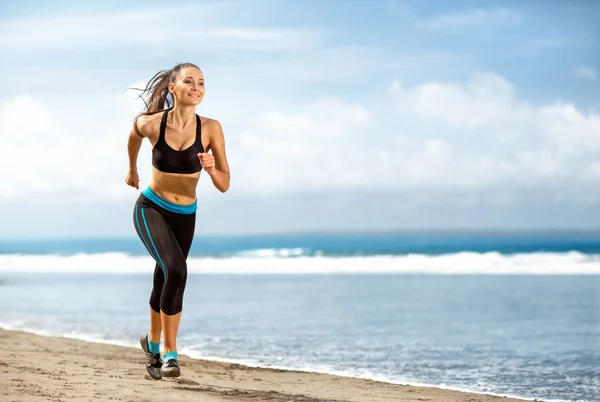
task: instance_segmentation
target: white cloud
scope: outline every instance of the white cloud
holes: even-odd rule
[[[4,122],[0,135],[0,147],[5,150],[0,161],[0,170],[12,173],[5,176],[3,195],[9,197],[25,197],[29,194],[59,192],[67,190],[77,190],[83,198],[100,194],[110,198],[118,194],[117,185],[124,179],[127,166],[126,153],[126,138],[131,126],[130,119],[133,115],[132,103],[115,97],[113,110],[109,119],[102,119],[98,113],[99,108],[88,109],[74,105],[68,115],[51,108],[29,95],[19,95],[7,102],[0,103],[0,117]],[[116,156],[119,150],[125,150],[125,158]]]
[[[391,88],[403,108],[410,109],[423,118],[437,120],[450,126],[462,128],[479,128],[489,124],[493,121],[526,117],[529,112],[526,106],[517,106],[515,97],[513,85],[505,79],[495,74],[477,74],[466,83],[450,83],[432,82],[420,85],[411,90],[404,91],[398,81],[394,81]]]
[[[46,190],[52,190],[53,186],[47,179],[58,171],[63,158],[57,158],[57,151],[62,147],[69,147],[72,143],[61,144],[60,138],[53,137],[55,133],[59,133],[61,128],[54,118],[44,107],[29,96],[18,96],[11,102],[0,106],[0,119],[4,122],[0,139],[0,149],[4,149],[3,156],[0,160],[0,170],[9,174],[5,174],[3,192],[7,196],[12,196],[35,189]]]
[[[572,104],[566,104],[558,103],[539,108],[538,116],[544,131],[549,139],[553,140],[562,153],[571,154],[576,156],[584,153],[600,151],[600,115],[593,114],[585,115]]]
[[[470,10],[456,13],[441,15],[428,20],[420,21],[415,24],[416,28],[422,30],[447,30],[476,27],[474,28],[487,27],[492,28],[518,24],[521,22],[520,15],[515,11],[502,8],[495,8],[490,10]]]
[[[478,74],[466,82],[427,83],[407,88],[396,80],[390,88],[398,103],[398,112],[402,117],[403,125],[411,126],[416,131],[409,138],[411,143],[419,143],[423,141],[420,137],[434,133],[443,138],[443,146],[435,146],[436,152],[431,153],[431,147],[416,148],[406,160],[407,164],[396,166],[400,170],[409,170],[424,180],[435,181],[438,185],[486,187],[501,185],[505,188],[517,188],[523,185],[537,186],[554,181],[570,181],[581,184],[589,178],[593,168],[584,168],[585,164],[594,161],[600,153],[600,116],[593,113],[585,114],[573,105],[560,103],[537,106],[517,98],[511,84],[497,74]]]
[[[356,104],[347,104],[334,97],[327,97],[300,107],[293,111],[269,110],[258,118],[252,130],[243,132],[240,137],[241,147],[240,151],[245,157],[239,168],[240,176],[239,182],[245,191],[307,191],[334,185],[351,185],[356,176],[360,176],[360,169],[356,169],[352,161],[361,162],[361,145],[370,140],[362,135],[370,124],[370,114],[363,106]]]
[[[173,28],[180,26],[185,20],[185,41],[188,46],[217,48],[263,50],[286,50],[305,46],[309,47],[319,39],[319,33],[292,29],[256,28],[242,26],[228,22],[227,17],[232,11],[233,4],[210,2],[203,4],[138,9],[106,13],[80,14],[49,17],[32,17],[16,20],[0,21],[0,48],[4,52],[44,52],[60,50],[83,50],[137,47],[152,48],[161,45],[171,45],[173,41]],[[242,8],[243,4],[236,4],[235,7]]]
[[[348,133],[354,126],[363,124],[367,122],[369,118],[369,114],[367,110],[361,106],[357,105],[346,105],[336,98],[326,98],[309,105],[304,112],[293,112],[286,114],[279,111],[269,111],[262,116],[261,121],[265,127],[269,127],[278,137],[285,137],[317,139],[338,139]]]
[[[577,69],[574,72],[575,77],[590,80],[595,80],[597,75],[596,71],[594,68],[588,67],[581,67]]]
[[[518,98],[513,84],[497,74],[483,73],[474,76],[465,82],[430,82],[406,88],[397,80],[390,87],[398,107],[393,114],[379,113],[376,107],[368,108],[369,103],[349,104],[333,98],[301,106],[293,104],[290,109],[264,112],[241,136],[240,183],[246,191],[307,191],[326,188],[363,189],[373,188],[399,190],[463,189],[478,192],[500,187],[505,190],[498,202],[506,202],[525,187],[533,188],[571,181],[576,186],[586,186],[595,171],[593,160],[600,150],[600,116],[578,110],[574,105],[558,103],[538,106]]]

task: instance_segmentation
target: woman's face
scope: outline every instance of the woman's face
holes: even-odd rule
[[[192,67],[186,67],[180,71],[174,83],[169,84],[169,89],[177,103],[181,105],[197,105],[201,103],[203,99],[205,91],[203,74],[199,69]]]

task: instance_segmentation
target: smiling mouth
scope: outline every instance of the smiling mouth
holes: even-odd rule
[[[198,95],[190,94],[189,96],[194,98],[198,98],[200,96]]]

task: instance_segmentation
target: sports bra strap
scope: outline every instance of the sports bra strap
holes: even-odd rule
[[[158,141],[165,141],[165,135],[167,122],[168,110],[166,110],[163,114],[163,116],[161,120],[160,130],[159,133],[159,137]]]
[[[201,147],[203,151],[201,136],[201,120],[199,116],[199,115],[196,114],[196,141]]]

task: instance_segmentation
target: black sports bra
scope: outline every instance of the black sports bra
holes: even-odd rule
[[[169,110],[164,112],[161,122],[159,138],[152,150],[152,165],[161,172],[170,173],[194,173],[199,172],[202,168],[197,154],[205,152],[201,140],[201,122],[200,117],[196,114],[196,138],[194,143],[189,147],[179,151],[172,148],[165,142],[165,134],[167,122],[167,118]]]

